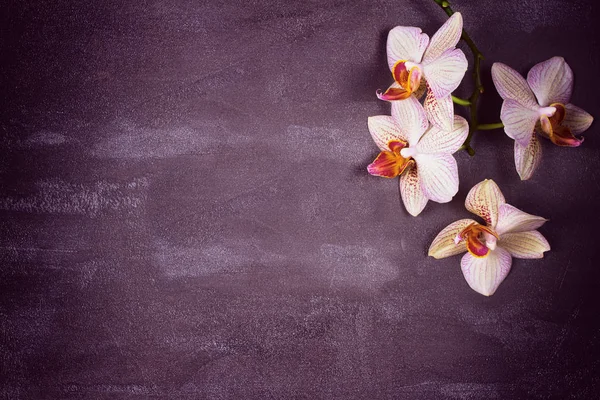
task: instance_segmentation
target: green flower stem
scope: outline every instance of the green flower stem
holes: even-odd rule
[[[477,113],[477,108],[479,96],[485,90],[481,82],[480,65],[484,57],[466,31],[463,29],[462,35],[461,37],[469,47],[474,57],[474,68],[473,73],[474,85],[474,89],[468,100],[470,104],[468,106],[470,109],[470,116],[469,133],[462,147],[467,151],[469,155],[473,156],[475,152],[470,145],[473,134],[478,128]],[[452,10],[448,1],[444,0],[434,0],[444,11],[450,18],[455,12]]]
[[[451,96],[453,101],[453,102],[459,105],[466,106],[470,106],[471,104],[471,102],[469,100],[460,98],[453,95]]]
[[[497,123],[487,124],[479,124],[476,128],[476,130],[492,130],[502,128],[504,127],[504,124],[501,122]]]

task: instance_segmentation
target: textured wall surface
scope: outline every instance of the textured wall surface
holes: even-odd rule
[[[501,130],[479,133],[474,140],[475,158],[459,152],[460,191],[451,204],[430,203],[418,218],[409,216],[399,201],[397,182],[369,176],[365,166],[378,154],[366,128],[367,116],[389,113],[389,105],[376,99],[375,90],[391,83],[384,52],[387,33],[394,25],[418,25],[431,35],[447,18],[432,0],[287,1],[259,0],[30,1],[7,1],[0,16],[1,73],[0,78],[0,395],[4,399],[270,399],[591,398],[600,391],[599,266],[600,127],[595,121],[580,149],[558,148],[545,141],[543,163],[531,181],[521,182],[513,166],[513,142]],[[492,61],[503,61],[524,74],[536,63],[562,54],[575,72],[574,103],[600,118],[599,6],[593,1],[455,1],[452,6],[463,14],[466,28],[485,55],[481,121],[497,122],[501,102],[489,77]],[[450,222],[470,215],[462,206],[470,186],[486,178],[494,178],[511,204],[550,220],[541,230],[553,247],[543,260],[514,260],[511,273],[494,296],[487,298],[471,290],[460,273],[459,256],[437,261],[426,255],[433,237]],[[470,91],[469,74],[458,93]]]

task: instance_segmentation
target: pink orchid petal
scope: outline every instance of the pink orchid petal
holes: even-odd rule
[[[537,105],[536,99],[527,82],[517,71],[502,63],[497,62],[492,65],[492,78],[497,91],[504,100],[510,99],[518,102],[527,107],[536,107]]]
[[[368,118],[368,129],[376,145],[383,151],[390,151],[389,143],[393,141],[400,141],[407,142],[406,138],[396,124],[393,118],[390,116],[378,115],[380,116],[373,116]]]
[[[545,218],[526,213],[509,204],[506,203],[499,206],[498,217],[498,221],[495,228],[497,234],[501,236],[507,233],[514,233],[530,231],[534,230],[542,226],[547,221]]]
[[[392,70],[396,62],[400,60],[405,60],[420,63],[424,52],[429,42],[429,38],[428,35],[424,34],[420,28],[414,27],[405,27],[399,26],[394,28],[389,32],[387,42],[387,59],[390,70]]]
[[[454,110],[452,99],[450,95],[439,99],[436,98],[431,90],[427,90],[427,95],[424,104],[425,111],[428,119],[431,123],[441,129],[449,131],[452,130]]]
[[[527,76],[527,82],[534,93],[540,106],[544,107],[548,106],[552,103],[558,103],[567,104],[570,99],[573,87],[573,74],[571,69],[562,57],[554,57],[532,67]]]
[[[464,54],[461,49],[449,49],[436,58],[429,61],[429,63],[423,65],[423,74],[427,82],[435,97],[439,99],[450,95],[459,85],[468,67],[468,63]]]
[[[593,117],[588,113],[582,109],[570,103],[565,105],[566,113],[565,118],[562,123],[566,127],[570,128],[573,134],[579,134],[585,131],[589,128],[593,121]]]
[[[409,166],[400,177],[399,182],[399,186],[402,200],[407,211],[413,216],[418,216],[426,206],[428,199],[423,192],[419,180],[418,172],[416,166]]]
[[[550,250],[550,245],[541,233],[536,230],[525,232],[503,234],[498,244],[500,246],[509,252],[512,257],[526,259],[536,259],[543,258],[543,253]]]
[[[514,156],[516,168],[521,180],[529,180],[541,161],[542,151],[541,143],[534,132],[527,146],[521,146],[516,140],[514,143]]]
[[[522,146],[526,147],[527,146],[534,131],[536,124],[540,118],[540,116],[537,110],[529,108],[514,100],[509,99],[504,101],[501,109],[501,113],[500,117],[503,124],[505,133],[511,138],[518,142]]]
[[[463,27],[463,21],[461,13],[456,12],[446,21],[432,37],[423,57],[423,62],[427,63],[437,58],[447,50],[455,48],[461,36]]]
[[[463,117],[456,115],[453,120],[453,126],[451,130],[443,130],[433,125],[422,137],[416,147],[419,153],[424,153],[428,154],[437,153],[443,153],[452,154],[457,151],[467,138],[469,129],[468,123]]]
[[[472,289],[481,294],[487,296],[493,295],[501,283],[506,277],[510,271],[512,262],[511,256],[509,252],[500,247],[496,247],[496,249],[489,252],[487,256],[480,258],[474,256],[469,253],[465,254],[461,260],[461,269],[467,282]]]
[[[498,210],[500,205],[505,203],[505,199],[497,184],[493,180],[487,179],[475,185],[468,193],[465,202],[465,206],[468,210],[484,219],[489,227],[494,228],[498,220]]]
[[[450,201],[458,191],[459,181],[457,163],[453,156],[449,154],[424,154],[418,153],[414,156],[417,166],[421,186],[426,197],[431,200],[440,203],[445,203]]]
[[[428,251],[428,255],[437,259],[445,258],[454,255],[467,251],[466,246],[466,241],[461,241],[456,243],[455,239],[460,232],[470,225],[476,223],[476,221],[469,219],[462,219],[452,223],[443,229],[434,239]]]
[[[394,119],[400,131],[411,146],[415,146],[429,125],[425,112],[418,99],[413,96],[411,96],[404,100],[392,102],[391,111],[392,118]]]

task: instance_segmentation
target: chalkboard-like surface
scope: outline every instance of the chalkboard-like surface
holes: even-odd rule
[[[417,219],[409,216],[399,202],[397,182],[368,176],[365,167],[378,154],[365,125],[368,116],[389,113],[389,104],[376,100],[374,91],[391,83],[384,54],[386,33],[395,25],[417,25],[431,35],[447,18],[434,1],[194,1],[190,0],[110,1],[8,1],[0,17],[1,84],[0,197],[0,395],[6,399],[172,398],[177,399],[591,398],[600,392],[599,254],[600,132],[596,121],[580,149],[558,148],[545,141],[542,165],[530,181],[520,182],[513,164],[513,141],[500,131],[481,132],[474,140],[475,157],[457,153],[461,184],[454,202],[443,205],[431,203]],[[491,84],[490,65],[499,60],[524,73],[536,63],[557,55],[564,56],[576,75],[572,102],[600,118],[599,6],[594,1],[455,1],[452,6],[463,14],[466,27],[484,54],[481,121],[497,123],[501,101]],[[437,261],[425,255],[432,238],[450,222],[470,216],[462,205],[469,187],[486,178],[494,178],[511,204],[550,220],[541,230],[553,247],[543,260],[515,260],[510,275],[493,297],[486,298],[470,290],[462,276],[458,257]],[[469,93],[469,74],[458,93]]]

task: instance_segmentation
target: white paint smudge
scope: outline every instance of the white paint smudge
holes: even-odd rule
[[[126,183],[112,183],[105,181],[99,181],[94,184],[78,184],[68,183],[61,180],[44,180],[36,183],[36,194],[24,197],[8,197],[0,199],[0,210],[19,211],[33,213],[66,214],[71,215],[85,215],[91,217],[110,211],[122,211],[133,212],[145,204],[149,184],[147,178],[138,178]]]
[[[174,277],[187,276],[192,277],[207,276],[215,274],[242,273],[252,271],[254,266],[275,265],[283,260],[282,256],[261,250],[259,245],[249,240],[228,240],[221,243],[200,247],[192,247],[172,246],[159,242],[154,257],[158,265],[168,277]]]
[[[189,127],[181,127],[168,129],[156,128],[145,128],[123,123],[112,135],[96,144],[91,151],[92,155],[99,158],[132,159],[155,158],[166,158],[179,155],[215,152],[220,144],[220,140],[224,135],[224,129],[218,124],[206,124],[196,130]]]
[[[322,244],[320,251],[320,255],[319,262],[325,265],[326,269],[325,272],[329,279],[329,286],[334,287],[339,285],[363,288],[369,290],[376,289],[387,282],[396,278],[398,274],[398,268],[392,261],[383,255],[376,249],[368,246],[352,245],[344,246],[332,244]]]
[[[292,125],[287,128],[285,138],[286,142],[286,147],[294,151],[294,158],[303,160],[316,157],[329,159],[346,162],[361,162],[360,155],[356,150],[364,147],[365,137],[362,137],[350,135],[341,129],[320,127],[311,128],[302,126]]]
[[[34,147],[35,146],[55,146],[65,144],[70,140],[66,136],[60,133],[47,131],[41,131],[35,133],[28,138],[25,143],[26,145]]]

